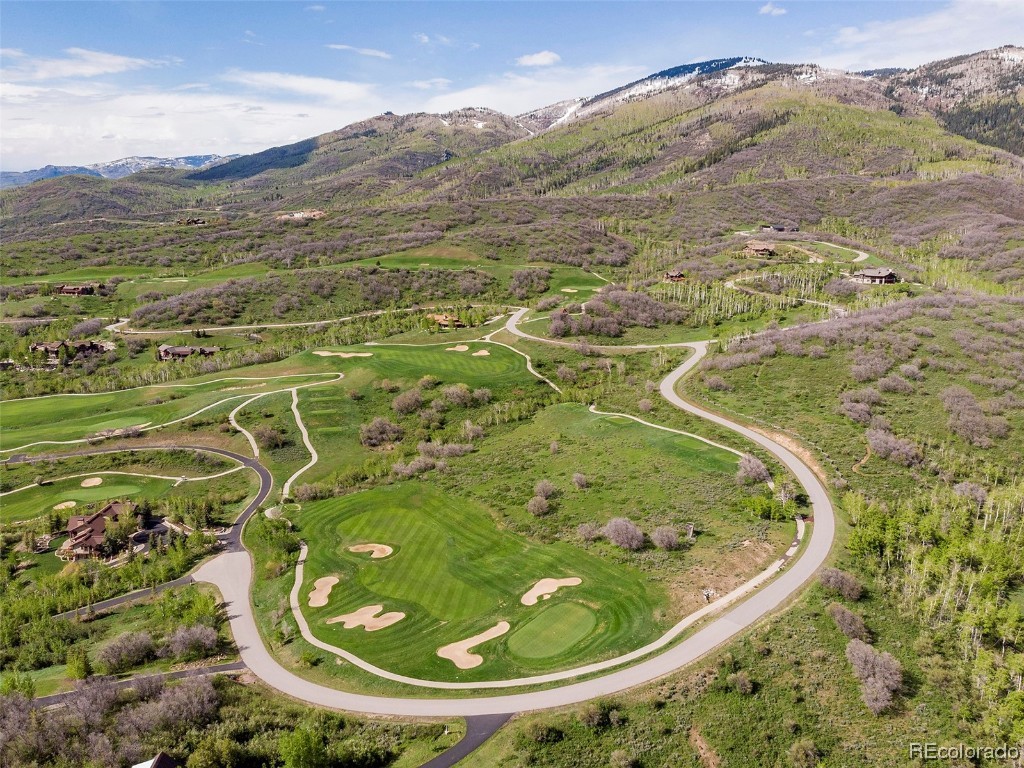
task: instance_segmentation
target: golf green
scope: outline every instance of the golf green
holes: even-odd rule
[[[515,656],[529,659],[544,658],[562,653],[570,649],[593,631],[597,624],[597,615],[588,607],[577,603],[567,602],[544,607],[538,615],[513,633],[508,639],[508,649]]]

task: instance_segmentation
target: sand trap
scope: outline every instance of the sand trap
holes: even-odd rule
[[[369,543],[353,546],[348,548],[350,552],[357,553],[370,553],[371,559],[379,559],[387,557],[393,553],[393,547],[381,544]]]
[[[309,599],[308,603],[310,607],[323,607],[327,605],[329,596],[333,586],[340,581],[337,577],[330,576],[317,579],[314,583],[314,589],[309,595]]]
[[[539,599],[547,600],[558,590],[563,587],[574,586],[581,584],[582,580],[576,576],[562,579],[546,578],[539,581],[521,598],[522,604],[529,606],[537,604]]]
[[[99,477],[93,477],[85,479],[80,483],[81,487],[85,488],[98,486],[102,484],[103,479]]]
[[[451,347],[446,348],[446,351],[450,351],[463,352],[468,351],[469,348],[468,345],[462,344],[458,344],[458,345]]]
[[[476,352],[472,353],[472,356],[480,357],[485,356],[490,356],[490,352],[487,350],[479,350]]]
[[[339,616],[326,620],[327,624],[343,623],[344,629],[350,629],[362,626],[369,632],[376,631],[392,625],[405,618],[405,614],[401,612],[390,612],[375,616],[383,610],[383,605],[369,605],[351,613]]]
[[[576,289],[568,288],[565,288],[561,289],[561,292],[570,293],[576,293],[579,291]]]
[[[374,353],[366,352],[343,352],[321,351],[314,351],[313,354],[317,356],[326,357],[335,356],[343,358],[367,357],[371,357]]]
[[[74,501],[69,500],[69,501],[62,502],[55,505],[52,509],[58,511],[73,508],[78,504]]]
[[[460,669],[468,669],[476,667],[483,663],[483,657],[477,654],[470,653],[470,649],[478,645],[498,637],[508,632],[511,625],[505,621],[500,621],[493,627],[479,634],[459,642],[450,644],[437,649],[437,656],[451,661]]]

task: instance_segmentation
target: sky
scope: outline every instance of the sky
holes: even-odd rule
[[[322,0],[287,2],[196,1],[132,2],[65,2],[4,0],[0,5],[0,168],[9,172],[53,165],[83,165],[135,155],[161,156],[249,153],[318,135],[383,112],[443,112],[467,106],[488,107],[513,115],[562,100],[596,94],[674,65],[745,54],[774,62],[811,63],[850,70],[895,66],[910,67],[954,55],[1024,42],[1024,0],[882,0],[875,2],[763,0],[633,2],[329,2]]]

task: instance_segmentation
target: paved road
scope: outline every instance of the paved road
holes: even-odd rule
[[[706,355],[707,342],[688,344],[696,352],[662,382],[661,393],[676,406],[742,434],[772,453],[795,474],[808,493],[815,522],[805,551],[780,576],[747,599],[667,651],[610,674],[548,690],[475,698],[412,698],[380,697],[350,693],[304,680],[280,665],[264,646],[251,609],[252,561],[247,551],[231,551],[207,563],[194,574],[196,579],[217,585],[229,606],[231,628],[245,664],[267,684],[294,698],[314,704],[370,714],[420,717],[493,715],[565,706],[616,693],[662,677],[713,651],[788,601],[818,569],[829,553],[834,536],[834,511],[823,485],[795,454],[772,440],[727,419],[686,402],[675,393],[674,385]]]
[[[455,745],[441,754],[420,766],[420,768],[450,768],[473,752],[493,735],[512,717],[511,713],[491,715],[471,716],[466,717],[467,730],[465,736]]]
[[[245,670],[244,662],[237,661],[191,669],[149,675],[145,675],[113,681],[112,685],[118,688],[128,688],[136,686],[140,679],[151,679],[174,680],[207,676]],[[76,694],[75,690],[36,698],[32,702],[35,707],[44,707],[63,703]]]

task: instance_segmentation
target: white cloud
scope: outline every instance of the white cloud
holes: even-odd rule
[[[374,86],[369,84],[276,72],[262,72],[231,69],[221,77],[224,81],[242,85],[257,91],[283,92],[335,102],[358,102],[368,100],[374,96]]]
[[[554,67],[532,71],[528,74],[509,72],[472,87],[433,96],[416,108],[427,111],[442,113],[469,106],[488,107],[510,114],[519,114],[545,105],[572,98],[597,94],[639,78],[650,72],[648,66],[623,66],[593,65],[579,68]]]
[[[1012,42],[1008,37],[1024,29],[1024,4],[1017,0],[950,0],[938,9],[902,19],[866,22],[862,25],[841,28],[832,38],[827,48],[809,52],[814,61],[825,66],[856,70],[893,66],[913,67],[932,61],[970,52],[993,48]]]
[[[69,48],[64,50],[67,58],[52,58],[32,57],[19,50],[5,49],[4,54],[9,58],[14,59],[14,65],[3,69],[0,75],[4,81],[51,80],[70,78],[89,78],[147,68],[165,66],[179,60],[173,59],[149,59],[137,58],[79,48]]]
[[[451,46],[456,42],[451,38],[444,35],[436,34],[431,36],[424,33],[417,33],[413,35],[413,39],[419,43],[425,45],[434,45]]]
[[[385,59],[391,59],[392,55],[384,51],[376,49],[358,47],[345,44],[328,44],[326,47],[330,49],[346,51],[351,51],[363,56]]]
[[[763,15],[778,16],[785,15],[788,11],[781,7],[775,5],[771,2],[768,2],[759,9],[759,14]]]
[[[323,12],[327,9],[325,6],[317,4],[318,5],[310,5],[305,8],[306,11],[315,12]]]
[[[412,81],[409,85],[419,90],[442,90],[450,86],[452,81],[446,78],[437,77],[426,80],[420,80]]]
[[[521,56],[516,59],[516,65],[526,67],[542,67],[555,65],[561,61],[561,57],[555,52],[549,50],[545,50],[540,52]]]
[[[425,45],[430,43],[430,37],[423,33],[417,33],[413,35],[414,39],[421,44]]]

